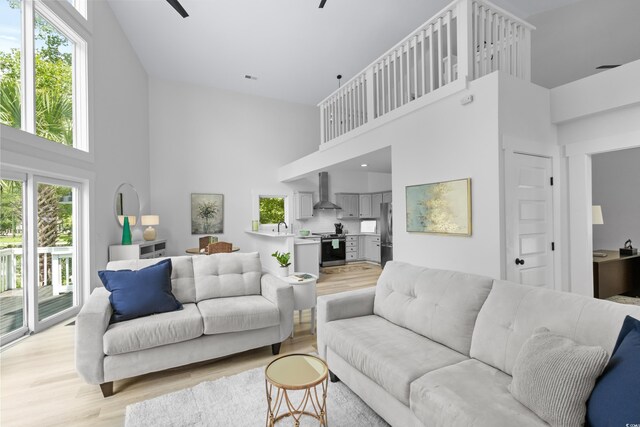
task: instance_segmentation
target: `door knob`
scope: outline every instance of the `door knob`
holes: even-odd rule
[[[516,257],[515,264],[518,265],[524,265],[525,263],[525,261],[521,259],[517,258]]]

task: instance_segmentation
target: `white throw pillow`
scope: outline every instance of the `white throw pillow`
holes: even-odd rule
[[[603,371],[608,359],[607,353],[602,347],[580,345],[568,338],[552,333],[546,328],[538,328],[524,344],[515,362],[513,370],[513,379],[508,389],[515,398],[552,426],[583,426],[586,414],[586,404],[597,379]]]

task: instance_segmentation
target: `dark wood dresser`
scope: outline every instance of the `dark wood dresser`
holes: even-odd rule
[[[594,297],[604,299],[615,295],[624,294],[630,296],[640,296],[640,254],[628,256],[620,256],[619,251],[605,250],[598,250],[594,252],[602,252],[607,254],[607,257],[593,257]]]

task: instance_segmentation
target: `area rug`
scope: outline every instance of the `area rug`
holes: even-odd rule
[[[265,425],[267,406],[265,394],[264,368],[256,368],[239,374],[201,383],[193,387],[126,406],[125,427],[158,426],[218,426],[251,427]],[[378,415],[341,382],[335,383],[330,382],[327,399],[328,424],[333,427],[388,426]],[[318,426],[318,421],[310,417],[302,417],[301,426]],[[293,421],[288,417],[276,424],[280,426],[293,426]],[[297,402],[298,394],[291,394],[293,401]]]
[[[619,303],[625,304],[636,305],[640,306],[640,298],[636,297],[630,297],[621,295],[618,295],[607,298],[607,300]]]

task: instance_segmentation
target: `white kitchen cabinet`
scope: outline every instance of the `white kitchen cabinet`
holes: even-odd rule
[[[296,219],[301,220],[308,219],[313,217],[313,192],[299,192],[295,194],[296,208]]]
[[[157,240],[153,241],[146,241],[134,242],[130,245],[109,245],[109,261],[136,259],[146,259],[162,257],[166,255],[166,240]]]
[[[382,202],[385,203],[392,203],[392,192],[386,192],[382,193]]]
[[[341,219],[344,218],[359,218],[359,195],[350,193],[336,193],[336,204],[343,209],[337,210],[337,218]]]
[[[365,239],[365,260],[380,263],[381,260],[380,255],[380,236],[374,235],[366,235],[364,241]]]
[[[366,241],[365,236],[361,235],[359,236],[358,237],[358,259],[361,260],[365,260],[366,258],[365,250],[366,246]]]
[[[294,243],[294,271],[299,272],[308,273],[317,276],[319,275],[319,263],[320,243],[318,240],[308,239],[302,239]]]
[[[372,194],[371,195],[371,218],[380,218],[380,212],[381,214],[380,205],[383,201],[383,194],[381,193],[374,193]]]
[[[359,194],[359,218],[372,218],[372,194]]]
[[[346,261],[348,262],[359,261],[358,244],[358,236],[348,235],[346,238]]]

